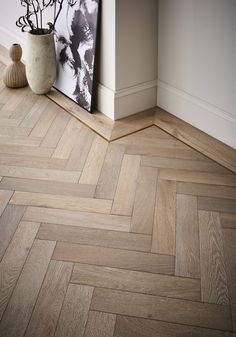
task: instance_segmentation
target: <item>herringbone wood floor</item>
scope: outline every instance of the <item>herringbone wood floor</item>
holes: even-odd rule
[[[27,88],[16,90],[6,89],[1,83],[0,90],[0,269],[0,337],[137,337],[231,337],[236,329],[236,176],[229,171],[174,138],[155,126],[143,130],[109,143],[67,113],[44,96],[36,96]]]

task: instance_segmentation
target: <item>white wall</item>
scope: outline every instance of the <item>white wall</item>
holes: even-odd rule
[[[158,94],[157,105],[231,146],[236,148],[236,24],[236,0],[159,0],[159,24],[158,47]]]

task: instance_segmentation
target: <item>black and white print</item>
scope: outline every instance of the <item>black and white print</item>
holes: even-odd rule
[[[91,112],[92,108],[92,98],[94,71],[95,51],[99,4],[99,0],[77,0],[73,6],[69,6],[66,2],[64,2],[61,14],[56,25],[57,47],[58,69],[57,78],[54,87],[72,99],[85,109]]]

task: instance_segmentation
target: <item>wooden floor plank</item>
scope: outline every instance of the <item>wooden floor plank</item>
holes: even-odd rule
[[[17,145],[11,145],[7,144],[1,145],[0,143],[0,153],[3,154],[21,155],[21,156],[25,155],[28,156],[41,157],[48,158],[52,155],[53,149],[47,148],[37,148],[37,151],[35,151],[35,147],[33,146],[21,145],[15,144]]]
[[[97,184],[101,171],[105,157],[108,145],[107,141],[105,140],[101,137],[97,135],[95,135],[93,142],[86,160],[80,179],[79,183],[84,184]]]
[[[0,190],[0,218],[2,214],[10,199],[13,193],[12,191],[4,190]]]
[[[74,285],[76,284],[69,284],[65,298],[60,316],[55,334],[55,337],[84,337],[84,332],[88,317],[89,309],[92,297],[93,291],[93,287]]]
[[[95,288],[91,306],[91,310],[104,311],[110,313],[147,318],[151,318],[155,320],[164,320],[170,322],[209,328],[227,330],[231,331],[232,326],[229,307],[190,301],[157,296],[147,295],[109,289]]]
[[[84,337],[113,337],[116,319],[116,315],[104,313],[102,312],[90,311],[87,323],[85,332]]]
[[[233,337],[232,332],[225,332],[218,330],[209,329],[191,326],[177,324],[164,322],[145,319],[132,317],[123,316],[117,315],[116,327],[115,330],[114,337],[177,337],[189,336],[194,337]]]
[[[30,249],[39,227],[38,223],[21,222],[0,264],[0,272],[1,276],[0,281],[0,319],[1,319],[8,302],[13,290],[21,271]]]
[[[76,263],[71,278],[71,283],[85,284],[96,287],[108,288],[126,291],[155,295],[165,296],[169,297],[187,299],[195,301],[200,301],[201,297],[200,290],[200,281],[192,279],[172,276],[155,274],[121,269],[90,265]]]
[[[140,157],[136,156],[124,155],[122,164],[120,174],[116,191],[113,204],[112,211],[113,214],[119,214],[124,215],[131,216],[134,202],[136,187],[138,176],[140,164]]]
[[[33,245],[22,271],[6,310],[3,316],[3,318],[0,324],[0,336],[9,337],[23,337],[33,310],[37,297],[45,275],[55,246],[54,242],[40,240],[36,240]]]
[[[233,229],[223,229],[224,246],[225,254],[226,265],[227,277],[229,293],[230,297],[231,308],[233,327],[235,333],[236,331],[236,272],[235,274],[236,266],[236,231]]]
[[[1,260],[7,247],[10,242],[19,223],[26,209],[25,207],[21,206],[12,205],[8,205],[5,209],[0,218],[0,262]]]
[[[74,211],[93,212],[97,212],[107,214],[109,214],[111,209],[112,204],[112,200],[108,200],[100,199],[65,196],[40,193],[25,192],[21,192],[15,191],[11,199],[10,204],[21,205],[35,206],[40,207],[55,208],[69,210]]]
[[[20,125],[21,127],[34,128],[34,127],[47,107],[48,106],[48,102],[45,96],[39,96],[37,100],[32,107],[29,112],[23,119],[21,124]]]
[[[225,213],[221,213],[220,215],[220,219],[222,227],[225,228],[229,228],[236,229],[236,214]]]
[[[124,146],[118,144],[110,143],[108,147],[106,155],[101,172],[97,185],[95,196],[97,198],[102,198],[113,199],[115,194],[116,189],[123,157],[125,150]]]
[[[235,187],[225,186],[217,186],[205,184],[199,184],[191,183],[179,182],[177,185],[177,193],[182,194],[192,195],[206,197],[212,197],[224,199],[236,199],[236,189]]]
[[[153,224],[154,219],[155,199],[156,195],[157,175],[157,169],[153,168],[145,167],[141,167],[139,173],[137,184],[132,218],[131,227],[131,231],[134,232],[148,234],[152,234]]]
[[[198,197],[198,209],[202,210],[206,210],[219,212],[230,213],[236,213],[236,200],[228,199],[213,198],[207,197]]]
[[[199,231],[198,221],[197,206],[197,198],[192,196],[178,195],[177,198],[177,207],[176,242],[176,259],[175,274],[179,276],[198,278],[200,277],[200,272]]]
[[[74,243],[107,247],[149,252],[151,245],[151,236],[147,235],[117,231],[105,230],[86,228],[71,226],[72,225],[66,226],[46,223],[41,225],[39,231],[37,235],[37,238],[45,240],[61,241],[70,243]]]
[[[57,194],[69,196],[80,197],[93,197],[96,185],[88,185],[69,183],[64,182],[48,181],[38,179],[18,178],[12,178],[4,177],[0,184],[0,189],[14,190],[27,192],[44,193]]]
[[[172,181],[162,180],[158,180],[157,191],[155,211],[154,220],[152,240],[152,245],[151,252],[155,253],[175,255],[176,227],[176,182]]]
[[[70,244],[62,242],[58,242],[55,249],[53,256],[54,259],[59,260],[75,262],[111,267],[133,270],[140,271],[144,271],[153,273],[170,274],[174,274],[174,257],[166,255],[152,254],[149,253],[132,251],[94,246],[74,244]]]
[[[29,134],[33,137],[38,137],[43,138],[47,134],[48,130],[53,122],[57,114],[57,112],[59,108],[53,104],[51,103],[53,102],[48,101],[48,102],[40,117],[38,121],[32,130],[31,134]]]
[[[28,207],[28,208],[24,216],[24,220],[43,222],[65,225],[72,226],[77,226],[82,227],[103,229],[119,231],[124,231],[128,232],[130,228],[130,218],[128,217],[110,215],[98,213],[93,213],[73,211],[58,209],[39,207]]]
[[[227,284],[227,278],[225,268],[224,259],[223,242],[219,214],[205,211],[199,211],[199,216],[200,247],[201,280],[201,287],[202,301],[205,302],[220,304],[229,304],[229,300]]]
[[[66,292],[72,270],[72,264],[70,263],[55,261],[51,261],[45,278],[37,301],[27,329],[24,337],[40,337],[44,336],[53,337],[55,332],[56,326],[60,313]]]

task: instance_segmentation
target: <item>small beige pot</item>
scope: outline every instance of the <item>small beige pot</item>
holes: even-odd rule
[[[26,74],[29,85],[32,91],[37,94],[45,94],[49,92],[56,78],[56,58],[54,37],[53,33],[41,35],[35,35],[30,32],[28,34],[27,46],[26,67]]]

